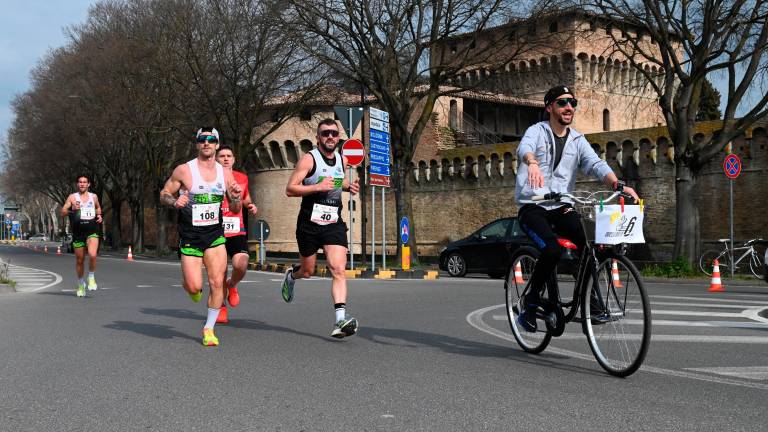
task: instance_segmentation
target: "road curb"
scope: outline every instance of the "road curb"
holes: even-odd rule
[[[352,270],[345,270],[346,279],[419,279],[434,280],[439,278],[438,271],[430,270],[383,270],[373,271],[363,268]],[[285,273],[292,264],[276,263],[255,263],[251,262],[248,266],[249,270],[265,271],[276,273]],[[316,266],[314,275],[323,277],[330,276],[330,271],[327,266]]]

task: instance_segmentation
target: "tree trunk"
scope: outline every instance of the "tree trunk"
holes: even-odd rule
[[[122,228],[121,213],[122,201],[115,201],[111,199],[112,208],[111,209],[112,214],[111,235],[111,242],[113,251],[119,251],[121,247],[122,241],[121,236]]]
[[[159,203],[159,199],[156,199],[155,210],[157,231],[156,238],[156,249],[155,256],[161,257],[169,253],[170,249],[167,244],[168,238],[167,239],[168,220],[169,218],[167,209]],[[159,197],[159,193],[155,195]]]
[[[397,256],[396,258],[398,263],[402,263],[402,243],[399,228],[400,222],[404,216],[408,218],[409,224],[408,246],[410,246],[411,252],[411,265],[414,266],[419,264],[417,249],[416,231],[413,216],[410,188],[408,184],[408,178],[410,167],[410,161],[408,157],[395,158],[394,165],[393,187],[395,195],[396,218],[395,221],[396,230]]]
[[[131,206],[132,224],[132,240],[133,252],[143,252],[143,227],[144,223],[143,216],[143,203],[140,201]]]
[[[699,246],[698,244],[699,222],[698,209],[695,203],[694,194],[696,182],[696,177],[694,172],[686,165],[678,159],[676,162],[676,180],[675,184],[676,202],[676,223],[675,244],[673,252],[673,259],[682,258],[692,264],[697,263]]]

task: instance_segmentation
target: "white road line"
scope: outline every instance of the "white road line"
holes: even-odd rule
[[[755,305],[735,304],[724,304],[712,303],[710,304],[698,303],[670,302],[651,302],[651,306],[681,306],[695,308],[708,308],[739,309],[746,309],[753,308]]]
[[[753,366],[751,367],[722,367],[700,368],[687,368],[686,370],[729,376],[753,380],[768,380],[768,366]]]
[[[154,285],[136,285],[137,288],[145,288],[154,287]]]
[[[715,383],[726,384],[763,390],[768,390],[768,384],[747,382],[681,370],[675,370],[656,367],[647,365],[643,365],[640,369],[641,371],[676,377],[693,379]],[[488,334],[516,344],[514,337],[510,334],[505,333],[488,325],[482,320],[482,316],[486,313],[495,309],[505,307],[504,303],[479,309],[469,313],[466,317],[466,321],[473,327]],[[592,355],[577,352],[554,347],[550,345],[546,351],[574,358],[597,363]],[[652,342],[656,337],[652,336]]]
[[[62,281],[62,277],[56,273],[45,270],[33,268],[25,267],[14,265],[10,265],[11,269],[17,268],[22,269],[41,272],[51,276],[55,279],[48,284],[44,285],[40,287],[37,287],[31,290],[23,290],[20,292],[34,292],[56,285]]]
[[[709,298],[703,297],[694,297],[678,296],[656,295],[651,295],[650,298],[665,298],[669,299],[690,300],[710,302],[742,303],[760,305],[768,307],[768,302],[764,301],[755,301],[740,299]]]

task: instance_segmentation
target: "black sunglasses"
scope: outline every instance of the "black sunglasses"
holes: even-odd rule
[[[217,137],[213,135],[202,135],[197,137],[196,142],[199,143],[207,142],[212,143],[218,143],[218,140],[219,141]]]
[[[578,104],[578,102],[576,98],[563,98],[561,99],[557,99],[554,101],[557,106],[562,108],[567,106],[570,102],[570,104],[572,108],[576,108]]]
[[[324,130],[320,132],[320,136],[325,137],[338,137],[339,135],[339,131],[337,130],[333,130],[327,129],[329,130]]]

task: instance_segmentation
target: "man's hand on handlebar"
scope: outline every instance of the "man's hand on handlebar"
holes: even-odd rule
[[[638,203],[640,198],[639,197],[634,189],[628,186],[624,186],[622,193],[625,195],[630,195],[633,199],[635,204],[637,204]]]

